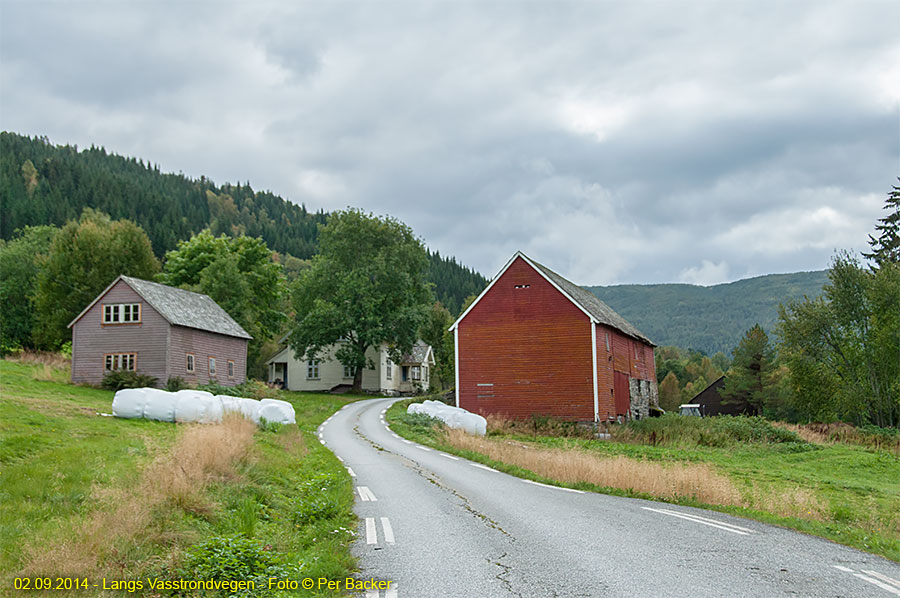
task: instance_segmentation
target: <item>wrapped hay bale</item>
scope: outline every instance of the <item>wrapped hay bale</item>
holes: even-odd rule
[[[153,388],[144,388],[146,402],[144,406],[143,415],[144,418],[158,421],[175,422],[175,415],[176,397],[175,393]]]
[[[142,418],[146,404],[147,398],[144,387],[137,389],[124,389],[120,390],[115,393],[112,405],[112,411],[114,416],[124,418]]]
[[[288,402],[276,399],[263,399],[260,401],[259,414],[259,418],[271,422],[282,424],[296,424],[294,407]]]

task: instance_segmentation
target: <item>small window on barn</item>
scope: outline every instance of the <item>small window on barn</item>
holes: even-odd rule
[[[194,354],[186,353],[186,373],[195,373],[195,358]]]
[[[319,379],[319,362],[316,360],[309,360],[307,363],[307,379]]]
[[[606,351],[609,352],[610,350],[610,336],[608,332],[605,333],[605,337]]]
[[[518,284],[514,286],[517,289],[525,289],[530,288],[530,284]]]
[[[233,378],[234,376],[235,365],[233,360],[228,360],[227,363],[227,373],[229,378]]]
[[[215,357],[210,356],[209,359],[209,376],[215,376],[216,374],[216,361]]]

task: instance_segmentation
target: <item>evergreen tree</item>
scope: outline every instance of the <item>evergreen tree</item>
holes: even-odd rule
[[[888,215],[878,220],[875,228],[878,233],[878,238],[869,235],[869,244],[872,249],[872,253],[863,253],[864,257],[874,261],[879,267],[888,262],[900,265],[900,187],[894,185],[885,202],[884,210],[891,210]]]
[[[0,354],[16,348],[35,348],[32,338],[35,286],[39,265],[46,257],[58,228],[49,226],[28,227],[18,232],[18,236],[8,243],[0,242],[0,336]]]
[[[737,404],[746,411],[758,415],[762,414],[764,406],[773,398],[775,391],[772,376],[775,366],[775,353],[764,330],[757,324],[745,332],[743,337],[733,353],[732,367],[726,374],[724,385],[720,393],[726,404]]]
[[[667,411],[675,411],[681,403],[681,390],[678,379],[674,373],[669,371],[663,379],[658,388],[660,407]]]

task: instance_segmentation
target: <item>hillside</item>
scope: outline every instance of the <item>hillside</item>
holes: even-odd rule
[[[784,274],[766,275],[708,287],[684,284],[623,285],[584,287],[592,292],[659,345],[674,345],[701,350],[710,355],[720,350],[728,356],[747,329],[758,323],[771,333],[777,320],[777,306],[788,299],[819,295],[827,279],[825,270]]]
[[[309,260],[317,251],[317,228],[329,216],[323,211],[309,212],[305,206],[292,203],[269,191],[256,191],[247,183],[217,185],[207,178],[191,179],[182,174],[164,173],[157,166],[138,158],[118,156],[96,147],[80,150],[75,146],[56,146],[45,138],[33,138],[2,131],[0,142],[0,238],[8,240],[16,230],[29,225],[60,225],[79,216],[85,206],[100,210],[117,219],[131,219],[147,232],[156,255],[160,257],[196,232],[210,227],[214,234],[245,235],[263,238],[271,250]],[[450,258],[430,253],[429,278],[435,285],[435,294],[455,315],[467,295],[480,292],[486,284],[484,277]]]

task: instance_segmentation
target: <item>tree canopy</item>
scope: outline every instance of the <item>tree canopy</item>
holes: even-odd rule
[[[329,347],[341,340],[335,358],[354,371],[354,389],[360,390],[363,368],[367,367],[366,349],[386,343],[391,347],[393,360],[399,361],[400,355],[409,351],[416,340],[432,295],[427,279],[428,255],[422,243],[408,226],[391,217],[380,218],[354,209],[334,213],[319,231],[320,253],[314,257],[310,268],[302,271],[292,290],[295,317],[289,337],[290,346],[298,357],[321,359]]]
[[[776,370],[775,363],[775,351],[762,327],[757,324],[746,331],[740,342],[734,350],[732,364],[726,375],[724,385],[720,393],[726,403],[739,405],[744,412],[761,415],[765,407],[771,403],[774,398],[773,374]]]
[[[18,348],[36,348],[32,339],[32,331],[34,324],[34,295],[37,276],[41,262],[46,259],[52,240],[59,229],[51,226],[37,226],[18,231],[17,236],[8,243],[0,242],[0,336],[0,354]]]
[[[888,263],[900,264],[900,187],[894,185],[885,202],[884,209],[889,211],[889,214],[878,220],[876,225],[877,237],[869,236],[869,244],[872,249],[871,253],[863,253],[863,256],[874,261],[879,266]]]
[[[66,326],[120,274],[151,280],[159,270],[159,264],[153,253],[149,238],[139,226],[128,220],[113,220],[105,214],[86,207],[79,220],[67,223],[53,238],[46,259],[41,261],[36,280],[34,336],[35,344],[41,348],[55,349],[72,336]]]
[[[167,253],[163,271],[158,277],[159,282],[207,294],[235,319],[253,338],[249,346],[248,363],[258,371],[260,366],[256,363],[261,345],[278,331],[285,318],[282,302],[284,287],[281,265],[273,261],[271,252],[262,239],[244,236],[230,237],[223,234],[217,237],[207,229],[180,243],[177,249]]]

